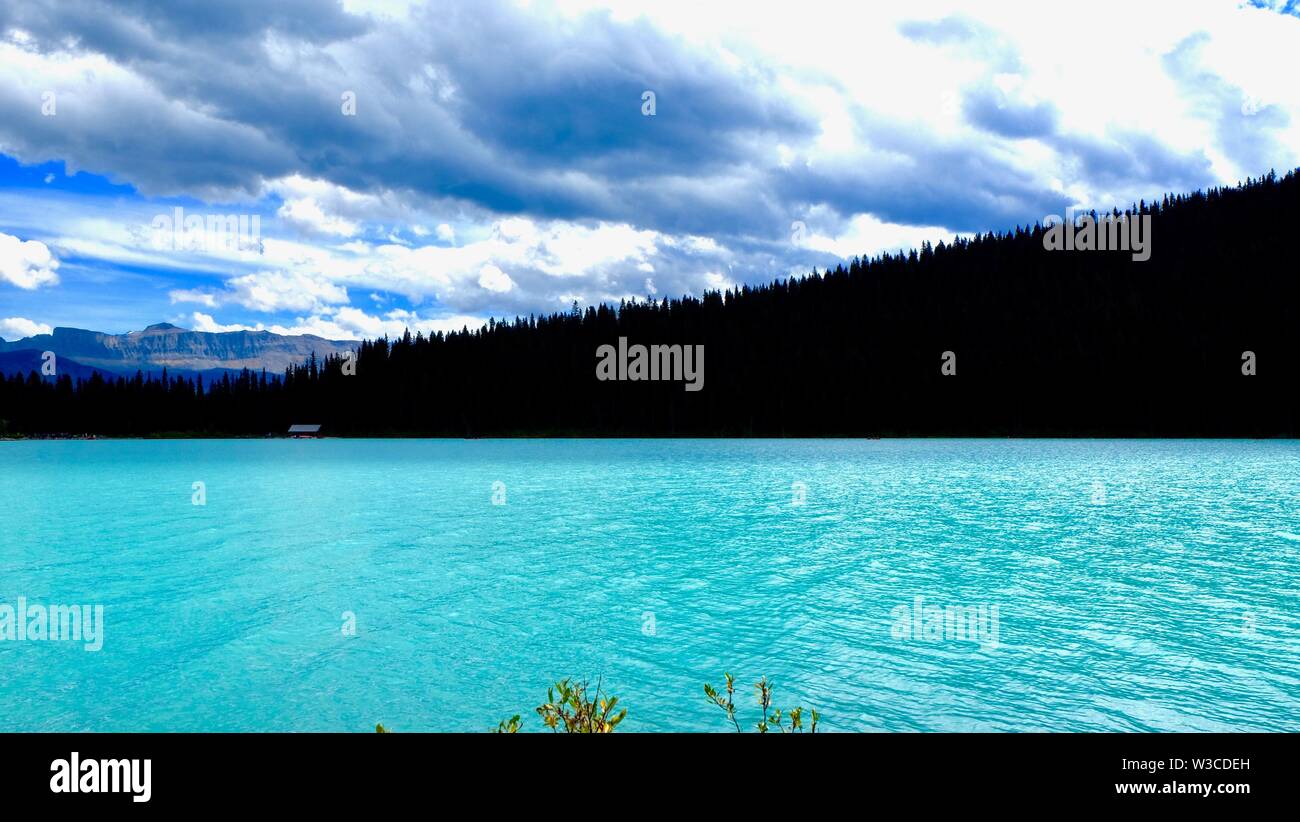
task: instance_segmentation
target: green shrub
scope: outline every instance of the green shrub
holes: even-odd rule
[[[762,711],[762,717],[756,726],[759,733],[766,733],[773,730],[783,733],[804,733],[803,717],[804,711],[802,705],[784,712],[779,708],[772,709],[772,694],[773,684],[764,675],[754,686],[758,693],[758,701]],[[737,721],[734,700],[734,678],[728,673],[724,672],[726,696],[725,700],[710,684],[704,684],[704,691],[707,699],[713,704],[725,711],[729,720],[738,732],[742,732],[741,724]],[[815,709],[810,709],[810,718],[809,733],[816,733],[820,715]]]
[[[619,700],[617,696],[603,697],[599,680],[592,698],[587,698],[588,682],[577,683],[567,678],[558,682],[548,690],[548,702],[535,708],[544,724],[555,733],[562,729],[565,733],[612,733],[627,716],[627,708],[614,715],[614,710]]]
[[[535,709],[545,726],[555,733],[612,733],[627,716],[627,708],[615,713],[619,697],[604,695],[599,679],[592,696],[588,697],[589,682],[565,678],[548,688],[547,702]],[[800,706],[786,711],[772,707],[773,684],[764,676],[755,685],[762,716],[756,727],[759,732],[801,733],[805,731],[804,708]],[[725,698],[709,684],[704,684],[704,692],[709,701],[723,710],[738,733],[743,730],[737,718],[734,700],[734,677],[725,672]],[[499,723],[494,733],[518,733],[521,728],[521,717],[517,714]],[[810,733],[817,733],[820,714],[814,709],[809,709],[810,723],[806,730]],[[376,733],[390,733],[382,724],[376,724]]]

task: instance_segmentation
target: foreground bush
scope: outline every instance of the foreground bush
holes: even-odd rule
[[[628,714],[627,708],[614,712],[619,700],[618,696],[607,696],[602,693],[602,685],[599,679],[593,694],[588,698],[589,682],[565,678],[548,689],[546,703],[535,708],[544,725],[555,733],[612,733]],[[804,733],[804,707],[799,706],[786,711],[772,707],[773,684],[764,676],[754,685],[762,715],[756,726],[757,732]],[[738,733],[742,728],[736,716],[734,677],[725,672],[725,698],[709,684],[704,685],[704,692],[709,701],[723,710]],[[494,733],[517,733],[521,728],[521,716],[517,714],[499,723]],[[821,714],[810,708],[807,732],[816,733]],[[376,733],[390,733],[382,724],[376,724]]]
[[[804,733],[803,718],[804,707],[799,706],[789,710],[784,716],[781,708],[772,709],[772,684],[764,675],[755,686],[759,704],[762,710],[762,719],[755,725],[759,733],[766,733],[773,730],[783,733]],[[738,733],[743,731],[736,717],[734,699],[734,678],[728,673],[724,673],[726,700],[709,684],[704,684],[704,691],[707,699],[713,704],[724,710]],[[810,709],[810,723],[808,733],[816,733],[820,715],[815,709]],[[787,717],[789,724],[784,724]]]

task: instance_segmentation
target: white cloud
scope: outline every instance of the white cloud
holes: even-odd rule
[[[319,277],[314,277],[302,272],[262,271],[235,278],[229,284],[234,293],[231,299],[244,307],[261,312],[290,311],[317,311],[322,305],[348,303],[348,294],[344,288]]]
[[[46,285],[53,285],[58,283],[57,269],[59,264],[46,244],[34,240],[24,241],[19,238],[0,232],[0,281],[6,281],[22,289],[31,290]]]
[[[341,283],[401,294],[412,299],[434,298],[452,310],[481,309],[485,295],[509,295],[534,305],[552,305],[559,291],[571,292],[576,282],[592,300],[609,296],[603,280],[612,272],[637,269],[659,253],[658,242],[672,240],[656,232],[638,230],[626,224],[599,223],[591,226],[559,221],[540,223],[519,216],[492,221],[479,239],[457,246],[427,245],[413,247],[391,243],[362,248],[349,245],[347,256],[329,249],[266,241],[266,259],[293,268],[309,268],[315,276]],[[688,248],[691,252],[722,251],[719,246],[693,245]]]
[[[515,287],[514,281],[503,271],[495,265],[487,264],[480,271],[478,283],[481,287],[490,291],[500,293],[508,292]]]
[[[395,227],[391,234],[395,234],[398,226],[404,225],[418,238],[429,233],[422,223],[430,216],[408,199],[380,187],[372,192],[361,192],[326,180],[310,178],[295,174],[266,182],[261,194],[278,196],[284,202],[275,214],[288,225],[307,235],[349,238],[357,236],[369,225],[389,224]]]
[[[897,252],[918,248],[926,241],[936,245],[939,241],[950,242],[953,237],[953,232],[941,226],[918,226],[884,222],[871,215],[861,214],[852,218],[844,228],[834,236],[815,233],[808,234],[803,242],[806,247],[846,258],[860,255],[870,257],[885,252]],[[817,210],[813,209],[813,220],[817,215]]]
[[[311,197],[286,201],[277,212],[277,215],[288,223],[313,233],[352,237],[357,233],[358,227],[356,223],[333,214],[326,214],[315,199]]]
[[[706,273],[730,262],[732,251],[713,239],[687,235],[675,236],[619,223],[579,223],[511,217],[476,224],[466,221],[460,246],[443,244],[457,233],[447,224],[429,223],[439,241],[411,246],[376,239],[370,223],[361,223],[364,235],[339,244],[322,237],[291,237],[273,213],[262,220],[259,250],[159,251],[149,241],[147,229],[157,212],[170,210],[148,201],[108,204],[57,191],[41,201],[40,220],[32,219],[32,201],[0,190],[0,225],[18,225],[29,235],[43,229],[49,247],[110,263],[208,275],[212,285],[194,284],[193,277],[167,291],[173,304],[192,304],[212,314],[221,306],[238,305],[257,312],[320,315],[325,307],[349,303],[349,290],[398,294],[416,303],[435,299],[442,311],[468,316],[567,309],[575,294],[586,304],[646,293],[641,286],[651,274],[659,291],[672,295],[704,289]],[[296,181],[294,190],[314,195],[321,189],[309,181]],[[245,203],[235,210],[254,212]]]
[[[194,330],[210,332],[253,331],[265,331],[288,336],[312,335],[334,340],[363,339],[374,339],[385,335],[391,338],[399,337],[408,330],[428,334],[436,332],[447,333],[464,329],[476,330],[486,324],[487,317],[463,314],[440,317],[425,317],[411,311],[397,309],[380,316],[370,315],[357,308],[347,306],[324,309],[319,313],[296,318],[291,324],[222,324],[208,314],[194,311],[189,322]]]
[[[343,0],[344,7],[349,11],[355,13],[386,16],[405,20],[409,15],[410,9],[419,4],[419,0]]]
[[[459,331],[465,328],[472,330],[478,329],[487,322],[486,318],[464,314],[438,318],[422,317],[413,312],[402,310],[390,311],[382,317],[373,316],[353,307],[344,307],[334,311],[298,319],[291,325],[272,325],[265,329],[275,333],[292,335],[309,334],[330,339],[373,339],[385,335],[391,338],[399,337],[406,331],[426,333]]]
[[[216,295],[211,292],[205,292],[197,290],[181,289],[169,291],[169,296],[171,303],[191,303],[203,305],[209,308],[216,308],[219,304]]]
[[[725,275],[718,272],[707,272],[704,278],[704,282],[706,290],[724,292],[729,289],[733,288],[738,284]]]
[[[349,302],[349,297],[345,288],[320,277],[313,276],[303,271],[265,270],[242,275],[229,280],[225,291],[173,290],[169,295],[172,303],[197,303],[210,308],[233,303],[255,311],[270,313],[281,311],[304,312],[318,312],[325,306]]]
[[[9,340],[15,340],[42,334],[49,334],[53,332],[51,326],[20,317],[0,318],[0,337]]]
[[[195,311],[191,316],[191,325],[193,330],[202,332],[219,333],[238,331],[245,331],[260,330],[262,329],[238,324],[224,325],[217,322],[211,315]]]

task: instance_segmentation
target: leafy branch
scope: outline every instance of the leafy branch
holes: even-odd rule
[[[627,709],[614,713],[619,700],[617,696],[604,697],[599,679],[592,698],[587,698],[588,684],[585,680],[579,683],[567,678],[558,682],[548,690],[548,702],[535,708],[544,724],[554,732],[558,732],[561,728],[567,733],[612,733],[626,717]]]
[[[759,705],[763,714],[756,726],[759,733],[767,733],[774,730],[781,733],[804,733],[804,708],[799,706],[787,711],[773,707],[773,683],[764,675],[755,685]],[[736,717],[734,699],[734,678],[728,673],[724,673],[726,684],[726,696],[725,701],[715,688],[706,683],[704,689],[706,697],[711,703],[724,710],[738,733],[743,731]],[[807,731],[816,734],[821,715],[814,709],[809,709],[810,723]]]

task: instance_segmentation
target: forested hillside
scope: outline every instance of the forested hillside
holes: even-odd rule
[[[281,433],[293,422],[320,423],[333,435],[415,434],[445,436],[542,435],[859,436],[947,435],[1300,436],[1293,392],[1300,375],[1297,335],[1296,224],[1300,214],[1300,178],[1294,173],[1134,206],[1127,213],[1151,216],[1150,259],[1140,263],[1123,251],[1045,251],[1041,225],[846,264],[804,277],[695,298],[594,307],[454,333],[365,341],[350,376],[337,356],[274,375],[248,373],[207,386],[189,380],[43,381],[34,376],[9,378],[0,389],[0,416],[10,433],[89,432],[114,435],[165,432],[250,434]],[[689,393],[679,381],[601,381],[596,378],[597,349],[622,337],[634,344],[704,345],[704,389]],[[952,352],[955,374],[941,374],[943,352]],[[1253,352],[1255,374],[1243,375],[1244,352]]]

